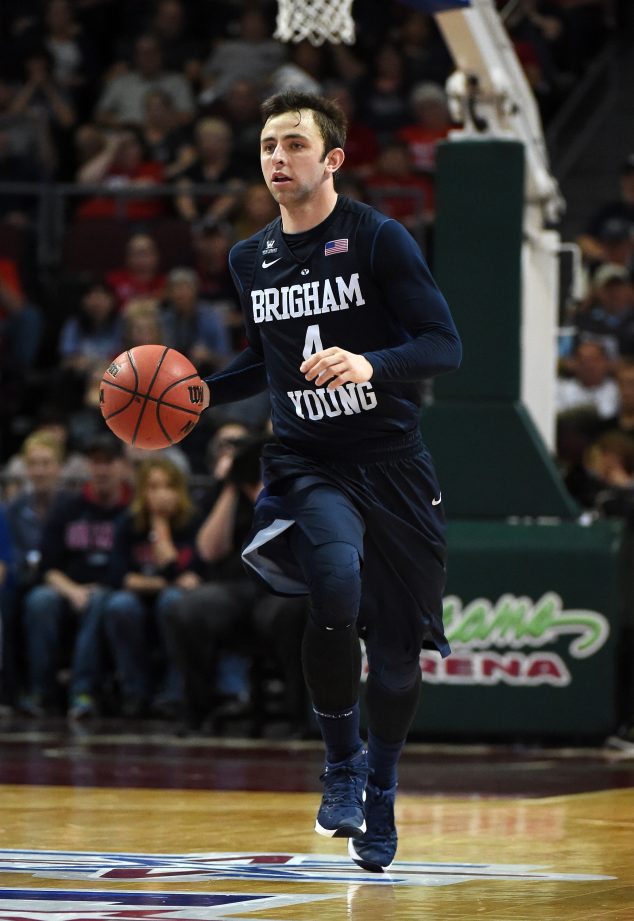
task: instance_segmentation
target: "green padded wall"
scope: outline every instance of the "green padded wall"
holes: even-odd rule
[[[462,518],[497,519],[518,516],[575,518],[580,510],[570,496],[553,461],[526,410],[519,402],[440,400],[424,410],[420,423],[423,437],[433,456],[442,490],[446,513],[451,519]]]
[[[439,286],[447,298],[463,342],[464,356],[461,370],[434,381],[434,404],[423,412],[421,423],[424,437],[435,459],[447,512],[451,518],[505,519],[514,516],[575,518],[579,512],[521,399],[522,252],[524,187],[524,151],[521,142],[496,139],[445,142],[439,146],[434,271]]]
[[[460,373],[437,380],[435,391],[438,397],[500,398],[519,399],[520,390],[521,255],[524,175],[524,152],[522,143],[502,140],[443,142],[438,151],[437,196],[434,253],[434,274],[449,303],[464,342],[464,358]]]

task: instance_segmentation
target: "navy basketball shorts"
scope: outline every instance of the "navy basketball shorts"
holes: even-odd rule
[[[247,569],[275,595],[306,595],[309,591],[289,545],[290,528],[299,527],[314,547],[334,541],[354,544],[362,562],[362,590],[358,630],[365,643],[371,671],[378,675],[418,661],[422,647],[433,648],[446,657],[451,651],[443,630],[442,613],[446,558],[445,525],[439,489],[430,455],[425,447],[390,460],[364,464],[310,459],[279,444],[266,445],[263,456],[263,477],[265,486],[256,503],[253,527],[241,553]]]

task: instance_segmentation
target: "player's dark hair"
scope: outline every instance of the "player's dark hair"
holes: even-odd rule
[[[300,110],[305,109],[311,110],[324,142],[324,156],[334,148],[343,148],[346,142],[347,124],[346,116],[340,106],[334,101],[323,97],[316,94],[294,90],[289,90],[274,95],[266,99],[261,106],[261,112],[263,123],[272,117],[290,112],[296,112],[300,120]]]

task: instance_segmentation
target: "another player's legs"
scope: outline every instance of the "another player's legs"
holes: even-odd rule
[[[361,590],[360,560],[356,546],[340,541],[313,546],[297,527],[291,539],[291,547],[310,589],[310,611],[302,646],[302,661],[304,673],[316,716],[326,747],[325,768],[321,778],[325,790],[314,828],[318,833],[330,837],[358,836],[365,831],[363,800],[367,774],[367,757],[359,732],[359,689],[361,665],[360,649],[356,626]]]
[[[367,827],[364,836],[352,836],[348,844],[349,855],[363,869],[380,872],[388,869],[395,857],[398,839],[394,815],[398,761],[409,729],[416,713],[420,694],[421,678],[420,671],[416,663],[416,670],[409,676],[402,675],[390,689],[371,673],[368,680],[366,694],[369,726],[368,739],[368,751],[369,773],[366,789],[365,812]],[[400,682],[411,680],[410,686],[400,687]],[[390,673],[385,670],[384,674],[390,681]]]

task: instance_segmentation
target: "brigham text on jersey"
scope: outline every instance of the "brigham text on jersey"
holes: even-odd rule
[[[359,282],[359,273],[353,273],[347,282],[342,276],[337,276],[333,284],[329,278],[279,288],[273,287],[253,290],[251,294],[254,322],[258,323],[323,314],[347,309],[351,306],[361,306],[365,304]]]

